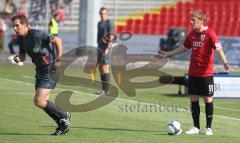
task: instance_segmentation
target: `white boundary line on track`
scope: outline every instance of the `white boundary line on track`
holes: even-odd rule
[[[33,86],[33,83],[25,82],[17,80],[9,79],[0,77],[0,80],[2,80],[10,82],[18,83],[27,85],[32,86]],[[215,113],[214,117],[217,117],[230,120],[240,121],[240,119],[239,118],[229,117],[230,116],[216,115]],[[133,103],[139,103],[139,101],[132,100],[120,98],[116,98],[116,100],[123,101],[125,101]],[[87,93],[74,90],[70,89],[76,93],[87,95],[95,96],[99,96],[97,95]],[[141,102],[141,104],[150,105],[155,105],[160,106],[157,104],[151,103]],[[68,89],[62,88],[57,87],[57,89],[63,90],[67,90]],[[220,107],[222,109],[226,109],[221,107]],[[239,110],[234,109],[234,110],[239,111]],[[200,113],[203,114],[205,113]]]

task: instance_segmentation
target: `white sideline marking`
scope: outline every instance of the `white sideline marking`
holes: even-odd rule
[[[26,79],[30,79],[33,80],[31,79],[35,80],[36,79],[30,76],[24,75],[22,77]]]
[[[235,118],[226,116],[218,115],[213,115],[214,118],[214,116],[217,117],[225,119],[233,120],[240,121],[240,119],[239,118]],[[205,114],[205,113],[204,112],[204,114]]]
[[[225,108],[214,105],[214,108],[225,110],[232,111],[238,111],[239,113],[240,110],[236,109],[229,108]],[[200,104],[202,106],[206,106],[204,104]]]
[[[230,108],[226,108],[220,107],[214,105],[214,108],[222,109],[223,110],[236,111],[240,111],[240,110]]]
[[[25,82],[17,80],[8,79],[0,77],[0,80],[2,80],[10,82],[18,83],[28,85],[33,86],[33,83]],[[231,117],[227,116],[218,115],[214,114],[215,117],[217,117],[230,120],[240,121],[240,119],[238,118]],[[126,99],[120,98],[116,98],[116,100],[123,101],[125,101],[133,103],[138,103],[138,101]],[[74,90],[71,91],[75,91],[73,92],[77,93],[86,95],[97,96],[97,95],[87,93]],[[157,105],[158,104],[151,103],[141,102],[141,104],[153,105]],[[56,89],[67,90],[63,88],[62,88],[58,88]],[[225,108],[224,108],[222,109],[227,109]],[[203,113],[202,113],[200,114],[205,114]],[[221,106],[220,108],[222,108]]]

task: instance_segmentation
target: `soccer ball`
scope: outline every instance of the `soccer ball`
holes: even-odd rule
[[[180,122],[176,121],[170,121],[167,126],[167,133],[170,135],[180,135],[182,131]]]

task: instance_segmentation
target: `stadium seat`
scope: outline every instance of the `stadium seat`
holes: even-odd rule
[[[151,20],[153,20],[158,21],[159,19],[158,14],[152,14]]]
[[[118,25],[116,29],[116,32],[119,33],[123,32],[124,30],[124,26],[120,25]]]
[[[239,34],[240,32],[238,28],[236,30],[230,29],[231,26],[236,27],[240,21],[240,5],[239,0],[221,0],[217,1],[210,0],[212,1],[206,0],[195,0],[190,2],[190,1],[186,2],[178,1],[175,7],[168,8],[166,7],[161,7],[158,14],[154,13],[143,13],[143,20],[139,19],[135,20],[128,19],[126,24],[125,29],[132,30],[136,33],[149,34],[164,34],[168,29],[173,28],[179,28],[185,27],[189,32],[190,26],[189,15],[190,11],[196,9],[200,9],[207,13],[208,18],[207,25],[211,28],[215,30],[221,36],[231,36]],[[124,28],[118,27],[117,30],[118,31]],[[222,24],[224,26],[218,26]],[[131,28],[128,26],[131,25]],[[226,19],[228,20],[221,20]]]
[[[127,26],[132,26],[133,22],[133,20],[132,19],[128,19],[127,22]]]
[[[149,13],[145,13],[144,16],[144,20],[150,20],[150,14]]]

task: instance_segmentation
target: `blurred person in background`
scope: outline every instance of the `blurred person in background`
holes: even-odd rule
[[[109,94],[110,90],[109,91],[110,77],[109,69],[110,59],[110,49],[112,46],[112,41],[113,37],[110,35],[114,33],[114,24],[108,18],[108,9],[104,7],[101,7],[99,11],[100,19],[102,19],[98,22],[97,27],[98,27],[97,38],[98,47],[97,62],[96,67],[100,67],[99,68],[102,84],[102,89],[97,92],[97,94],[104,95],[105,95]]]
[[[4,48],[4,42],[5,36],[5,32],[7,28],[7,27],[4,20],[0,17],[0,53]]]
[[[60,26],[64,26],[65,13],[63,7],[63,5],[61,5],[58,10],[57,15],[58,13],[57,18],[58,21]]]
[[[53,36],[58,36],[59,31],[59,27],[58,20],[57,21],[58,14],[57,13],[52,16],[48,25],[49,27],[48,26],[49,30],[48,28],[50,34],[55,35]]]
[[[10,19],[10,17],[12,17],[17,11],[17,7],[13,0],[6,0],[5,3],[5,5],[2,13],[1,14],[2,17],[6,19]]]

